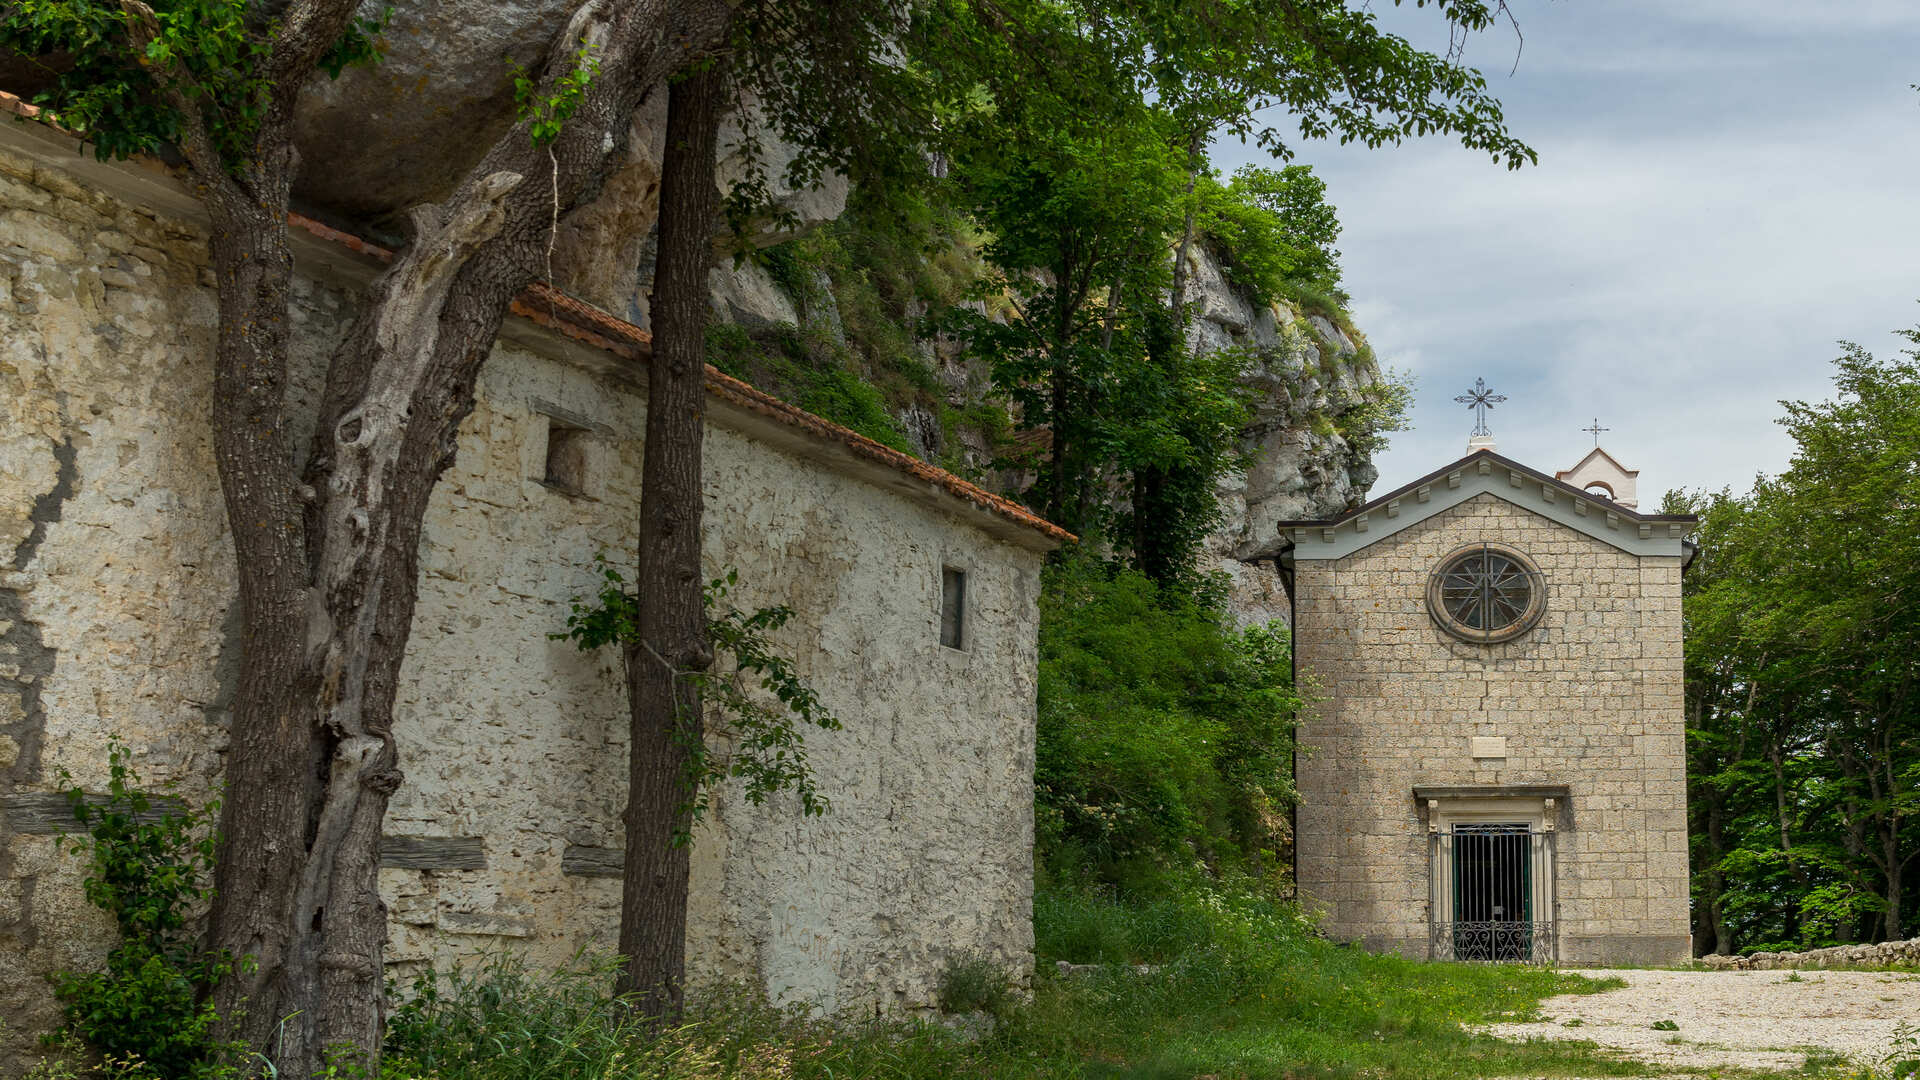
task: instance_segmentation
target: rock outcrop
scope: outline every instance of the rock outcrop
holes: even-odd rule
[[[316,204],[358,218],[377,219],[421,202],[441,199],[513,121],[512,66],[536,67],[578,0],[392,0],[393,15],[384,32],[385,53],[378,64],[350,69],[334,80],[316,78],[301,100],[295,135],[305,164],[299,185],[302,196]],[[372,16],[386,5],[368,0],[361,14]]]
[[[1371,353],[1324,316],[1303,312],[1286,303],[1257,304],[1227,280],[1215,259],[1197,246],[1190,258],[1195,319],[1189,331],[1194,342],[1204,348],[1250,347],[1257,358],[1247,377],[1255,392],[1254,416],[1243,437],[1250,459],[1247,469],[1223,483],[1219,491],[1224,520],[1206,544],[1209,567],[1225,572],[1234,582],[1229,608],[1242,623],[1288,618],[1287,600],[1273,561],[1283,547],[1277,522],[1333,515],[1363,502],[1378,475],[1368,451],[1347,441],[1348,420],[1370,404],[1382,375]]]
[[[297,122],[297,142],[305,163],[298,185],[302,201],[344,218],[381,223],[412,205],[444,198],[515,118],[511,81],[515,65],[535,69],[578,0],[503,0],[499,3],[396,1],[380,64],[345,71],[337,80],[318,79],[302,99]],[[666,94],[656,91],[638,109],[596,195],[557,223],[549,277],[573,294],[644,326],[664,143]],[[797,151],[773,133],[751,99],[721,128],[718,184],[724,192],[759,165],[779,210],[751,240],[770,244],[841,213],[848,192],[844,178],[829,177],[814,185],[791,185],[784,176]]]

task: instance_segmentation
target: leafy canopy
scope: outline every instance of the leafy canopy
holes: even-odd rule
[[[151,5],[110,0],[11,0],[0,19],[0,50],[15,52],[36,64],[50,80],[32,99],[91,144],[100,160],[179,147],[185,135],[185,109],[193,110],[227,169],[238,172],[254,151],[255,138],[274,97],[266,69],[281,25],[261,0],[152,0]],[[354,18],[345,33],[318,60],[317,67],[336,78],[348,67],[376,62],[380,54],[378,36],[393,14],[390,6],[375,16]]]
[[[1785,473],[1759,479],[1750,493],[1669,497],[1669,508],[1701,513],[1700,554],[1687,575],[1685,605],[1691,808],[1695,818],[1696,907],[1716,913],[1735,946],[1814,945],[1910,933],[1920,849],[1920,623],[1911,616],[1920,591],[1920,348],[1883,360],[1850,343],[1836,362],[1836,395],[1828,401],[1782,403],[1797,450]],[[1920,330],[1902,335],[1920,347]]]

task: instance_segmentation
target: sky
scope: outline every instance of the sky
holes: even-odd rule
[[[1891,331],[1920,325],[1920,99],[1920,0],[1861,0],[1835,5],[1795,0],[1511,0],[1522,38],[1505,26],[1470,40],[1465,56],[1503,102],[1509,130],[1538,151],[1539,163],[1514,172],[1438,136],[1380,150],[1302,143],[1296,157],[1323,177],[1345,228],[1338,246],[1353,318],[1385,365],[1413,378],[1412,430],[1393,434],[1373,493],[1384,493],[1463,454],[1473,415],[1452,400],[1480,378],[1509,399],[1488,416],[1500,452],[1542,470],[1570,467],[1594,445],[1585,428],[1598,419],[1603,445],[1639,476],[1643,509],[1672,488],[1749,490],[1756,473],[1779,473],[1793,455],[1778,401],[1830,399],[1832,363],[1844,338],[1885,356],[1904,344]],[[1383,26],[1431,49],[1446,46],[1432,11],[1376,2]],[[1265,158],[1262,150],[1224,142],[1214,152],[1224,171]]]

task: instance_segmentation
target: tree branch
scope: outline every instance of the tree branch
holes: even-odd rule
[[[263,73],[269,84],[275,108],[282,116],[290,119],[296,99],[315,70],[321,57],[341,39],[358,7],[358,0],[295,0],[282,13],[274,39],[274,46]]]
[[[180,148],[192,168],[207,183],[232,183],[194,97],[189,88],[190,76],[175,63],[148,66],[167,101],[180,115],[183,131]],[[125,19],[128,36],[136,54],[144,58],[152,44],[161,37],[158,19],[153,9],[141,0],[117,0]]]

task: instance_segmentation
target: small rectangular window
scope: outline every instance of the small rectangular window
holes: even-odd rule
[[[585,429],[568,425],[549,417],[543,483],[565,493],[577,495],[584,494],[586,478],[586,444],[588,433]]]
[[[966,572],[948,567],[942,570],[941,624],[940,628],[941,644],[950,648],[965,649],[965,626]]]

